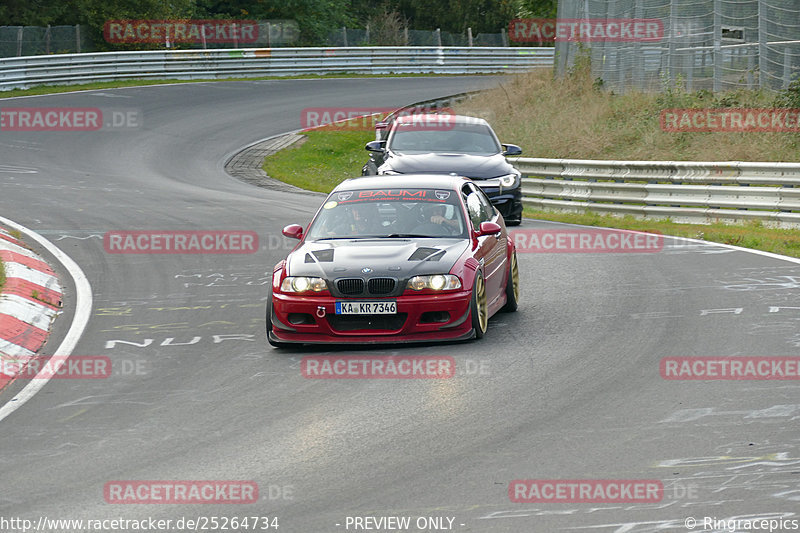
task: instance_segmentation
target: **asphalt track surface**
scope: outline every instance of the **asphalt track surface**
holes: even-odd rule
[[[409,516],[414,530],[417,517],[451,517],[454,531],[499,532],[597,531],[610,532],[688,531],[683,520],[697,518],[696,531],[724,531],[703,526],[703,517],[798,517],[800,506],[800,389],[796,381],[667,381],[659,375],[659,361],[666,356],[800,356],[800,264],[705,244],[668,245],[658,254],[521,254],[522,300],[518,313],[494,316],[485,339],[479,342],[399,347],[275,350],[264,339],[264,306],[271,268],[291,246],[279,233],[288,222],[306,223],[321,202],[321,196],[270,191],[227,177],[222,166],[230,155],[255,140],[299,128],[304,107],[394,106],[495,84],[498,78],[444,78],[304,80],[205,83],[107,90],[3,101],[4,106],[137,108],[143,114],[143,127],[124,131],[69,133],[0,133],[0,214],[43,234],[80,264],[92,284],[94,304],[91,320],[74,354],[109,356],[116,369],[109,379],[57,379],[0,424],[0,518],[102,518],[277,516],[281,532],[355,532],[346,517]],[[251,255],[113,255],[105,253],[101,236],[109,230],[257,230],[262,249]],[[312,354],[361,355],[453,355],[457,361],[457,376],[443,380],[314,380],[301,377],[300,358]],[[259,503],[216,505],[114,505],[104,501],[103,486],[113,480],[253,480],[261,487]],[[513,503],[507,493],[514,479],[654,479],[663,481],[665,495],[659,503]],[[76,291],[63,271],[67,305],[47,347],[51,352],[70,324]],[[0,405],[19,392],[19,386],[0,392]],[[525,221],[522,228],[554,228],[552,223]]]

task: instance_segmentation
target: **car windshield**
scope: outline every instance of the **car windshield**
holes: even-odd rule
[[[429,189],[387,189],[379,190],[339,191],[331,194],[309,228],[307,239],[314,240],[348,238],[466,237],[466,225],[456,191]]]
[[[416,121],[410,122],[401,121],[396,123],[387,147],[394,152],[409,153],[429,153],[433,152],[460,153],[479,155],[491,155],[500,153],[502,149],[488,125],[482,124],[436,122],[432,120],[420,123]]]

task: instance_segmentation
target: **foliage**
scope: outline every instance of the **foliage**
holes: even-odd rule
[[[790,83],[787,89],[783,91],[776,96],[774,104],[776,107],[791,108],[800,108],[800,78],[797,78]]]
[[[34,26],[86,24],[90,29],[90,36],[95,43],[110,48],[120,47],[103,43],[102,29],[106,20],[123,19],[168,19],[181,18],[218,19],[233,18],[263,20],[296,20],[300,30],[299,45],[322,45],[332,31],[344,27],[365,27],[368,21],[372,32],[377,29],[378,41],[397,42],[398,29],[409,25],[415,29],[432,30],[439,28],[444,31],[463,34],[469,26],[474,33],[497,33],[516,17],[521,3],[537,4],[536,0],[236,0],[87,0],[3,0],[0,10],[0,25],[30,25]],[[124,49],[134,48],[125,44]]]
[[[367,20],[367,26],[370,31],[370,44],[381,46],[403,46],[407,45],[405,31],[408,27],[408,23],[398,11],[390,11],[388,6],[384,5],[381,11],[375,13],[369,16]]]
[[[556,18],[557,14],[557,0],[521,0],[518,14],[522,18]]]

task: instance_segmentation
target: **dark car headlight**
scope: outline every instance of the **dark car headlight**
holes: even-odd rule
[[[445,290],[453,290],[460,289],[462,285],[460,280],[457,276],[450,274],[436,274],[434,275],[422,275],[412,277],[407,284],[407,288],[417,291],[427,289],[440,291]]]
[[[511,188],[515,187],[518,182],[519,175],[514,173],[504,175],[497,178],[499,180],[500,184],[503,188]]]
[[[327,285],[324,279],[316,277],[295,276],[291,276],[284,279],[281,284],[281,292],[294,292],[298,293],[303,292],[318,292],[327,290]]]

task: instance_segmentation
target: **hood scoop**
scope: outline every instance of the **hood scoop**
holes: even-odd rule
[[[445,251],[437,248],[422,247],[415,250],[413,254],[409,257],[408,261],[438,261],[445,255]]]
[[[329,262],[333,262],[334,250],[332,249],[326,249],[324,250],[319,250],[312,253],[306,253],[304,263]]]

